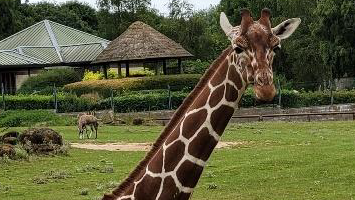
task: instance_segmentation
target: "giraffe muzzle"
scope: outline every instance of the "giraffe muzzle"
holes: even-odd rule
[[[256,83],[254,85],[254,90],[257,100],[262,101],[268,102],[272,101],[276,94],[276,90],[274,84],[262,85],[260,85]]]

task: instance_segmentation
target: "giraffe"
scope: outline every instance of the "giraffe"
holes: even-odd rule
[[[212,64],[200,81],[178,109],[153,146],[146,156],[124,181],[110,194],[105,194],[102,200],[185,200],[189,199],[201,175],[206,163],[238,105],[243,93],[248,85],[252,85],[257,99],[268,101],[272,100],[276,93],[273,81],[272,61],[275,54],[275,50],[279,48],[281,40],[289,37],[296,29],[301,22],[299,18],[288,19],[275,27],[271,28],[269,9],[262,9],[260,20],[254,21],[248,9],[242,9],[241,14],[242,18],[240,26],[233,27],[229,22],[225,14],[221,12],[220,19],[220,24],[231,44]]]

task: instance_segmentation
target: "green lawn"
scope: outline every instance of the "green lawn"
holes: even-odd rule
[[[302,123],[270,122],[246,124],[231,124],[227,129],[222,139],[224,141],[232,141],[243,143],[231,149],[215,150],[192,197],[193,200],[215,199],[220,200],[240,199],[244,200],[271,199],[340,199],[355,199],[355,133],[353,120],[346,122],[320,122]],[[25,199],[44,200],[60,200],[67,199],[94,200],[102,196],[103,191],[108,191],[122,180],[145,154],[144,152],[114,152],[71,149],[69,156],[44,157],[34,157],[28,161],[16,161],[1,165],[0,188],[0,200],[21,200]],[[99,138],[96,142],[153,142],[162,128],[158,126],[140,127],[108,127],[99,128]],[[67,142],[88,142],[88,140],[77,140],[76,127],[51,127],[63,134]],[[14,128],[19,131],[24,128]]]

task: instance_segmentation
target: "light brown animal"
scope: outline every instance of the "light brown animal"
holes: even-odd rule
[[[92,134],[95,128],[95,139],[97,139],[98,123],[98,119],[92,114],[79,114],[78,117],[78,124],[79,138],[82,139],[84,138],[84,129],[88,139],[90,139]],[[88,132],[87,126],[90,126],[91,131],[89,136]]]

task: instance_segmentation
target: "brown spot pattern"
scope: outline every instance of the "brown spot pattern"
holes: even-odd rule
[[[185,152],[185,145],[183,142],[179,141],[177,141],[168,148],[166,149],[165,154],[165,165],[164,167],[166,172],[169,172],[174,170],[177,165],[183,157]]]
[[[134,191],[134,185],[131,185],[128,189],[126,193],[124,194],[127,195],[132,195]]]
[[[196,109],[196,108],[200,108],[204,106],[205,106],[206,103],[208,99],[210,93],[210,89],[206,86],[202,91],[198,98],[196,100],[193,104],[191,108]]]
[[[215,107],[222,99],[224,95],[225,86],[223,85],[219,87],[212,92],[210,99],[209,104],[211,107]]]
[[[227,83],[226,92],[226,96],[225,96],[227,101],[231,102],[235,102],[238,98],[238,91],[231,85]]]
[[[154,157],[153,157],[148,166],[148,170],[154,173],[160,173],[162,172],[163,162],[163,151],[162,146],[160,149]]]
[[[184,193],[182,192],[179,197],[180,197],[179,200],[189,200],[190,198],[191,193]]]
[[[157,195],[158,194],[162,179],[159,177],[154,178],[149,176],[150,175],[145,175],[145,176],[141,182],[137,185],[135,192],[135,199],[140,200],[155,200],[155,199]]]
[[[239,73],[237,72],[235,67],[230,67],[228,78],[230,80],[237,86],[238,90],[241,89],[243,85],[242,86],[242,81]]]
[[[188,150],[189,154],[204,161],[207,161],[212,152],[214,148],[217,144],[217,142],[214,137],[212,137],[209,133],[209,132],[208,128],[204,128],[199,132],[197,137],[189,144],[189,146]]]
[[[222,135],[222,134],[228,123],[234,112],[234,108],[233,108],[229,106],[223,105],[220,107],[212,113],[211,118],[211,125],[218,135]]]
[[[176,185],[172,177],[170,176],[164,179],[163,189],[161,194],[159,198],[159,200],[165,200],[176,199],[176,196],[180,194],[179,190]]]
[[[178,180],[182,183],[184,187],[194,188],[196,185],[202,173],[203,169],[202,167],[191,162],[187,160],[183,162],[183,163],[177,171],[176,173]]]
[[[214,87],[220,84],[225,80],[228,68],[228,63],[227,59],[225,59],[222,64],[222,66],[218,69],[217,70],[213,77],[212,77],[210,82]]]
[[[207,110],[205,109],[203,109],[195,113],[188,115],[184,121],[182,129],[182,135],[186,138],[188,139],[192,137],[205,121],[207,117]]]
[[[180,123],[179,123],[176,128],[168,137],[165,144],[168,145],[173,142],[179,137],[180,133]]]

